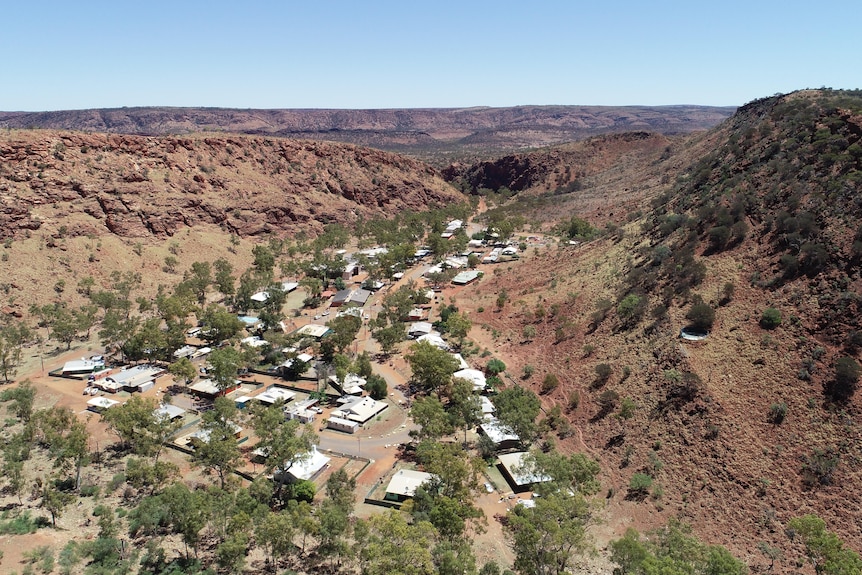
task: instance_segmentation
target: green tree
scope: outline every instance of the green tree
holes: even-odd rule
[[[463,343],[473,325],[471,321],[466,315],[456,312],[451,314],[446,320],[446,330],[448,335],[453,338],[459,347],[463,346]]]
[[[372,333],[373,337],[377,340],[380,345],[382,352],[386,355],[390,355],[395,348],[395,346],[406,338],[406,327],[400,323],[395,323],[385,327],[376,329]]]
[[[371,374],[367,379],[365,390],[374,400],[384,400],[388,395],[388,388],[386,380],[382,376],[375,374]]]
[[[232,347],[224,347],[224,348],[213,350],[209,355],[209,362],[212,367],[210,374],[213,381],[220,390],[225,390],[234,387],[239,370],[243,365],[243,358],[239,351]]]
[[[430,392],[444,389],[451,380],[452,375],[458,368],[458,361],[447,352],[438,348],[427,342],[424,341],[411,345],[407,359],[412,371],[412,380],[422,389]]]
[[[270,511],[263,514],[255,521],[254,528],[255,541],[266,551],[268,563],[275,569],[281,558],[289,555],[293,549],[293,541],[296,530],[289,511],[283,510],[278,512]]]
[[[244,325],[240,319],[221,305],[213,303],[208,305],[201,315],[200,322],[202,327],[201,336],[207,341],[211,343],[220,342],[234,337],[243,330]]]
[[[418,575],[436,575],[437,571],[434,564],[432,552],[437,533],[429,521],[408,522],[406,514],[393,510],[388,510],[381,514],[374,515],[366,520],[361,520],[357,526],[356,548],[362,575],[389,575],[393,574]]]
[[[210,512],[210,507],[208,498],[205,491],[192,491],[182,482],[176,482],[165,490],[156,501],[163,507],[165,514],[165,522],[170,525],[173,532],[181,535],[186,548],[186,558],[189,559],[189,546],[197,553],[197,546],[200,540],[200,535],[208,520]]]
[[[33,414],[34,405],[36,394],[36,390],[29,380],[25,380],[15,387],[4,391],[0,395],[0,401],[4,402],[13,401],[12,408],[15,415],[22,423],[27,424],[30,420]]]
[[[419,397],[414,400],[411,406],[410,413],[412,419],[419,427],[419,429],[410,431],[411,436],[423,439],[427,438],[436,439],[453,432],[451,421],[447,414],[443,404],[437,396],[433,395],[423,397]]]
[[[195,379],[197,375],[197,367],[186,356],[168,365],[168,371],[174,376],[175,380],[186,383],[189,383]]]
[[[56,528],[56,521],[63,513],[64,509],[76,499],[73,494],[62,491],[57,487],[55,482],[45,477],[42,482],[42,498],[41,505],[51,514],[52,524]]]
[[[15,374],[21,362],[23,346],[26,340],[32,336],[31,330],[23,323],[13,323],[3,326],[0,330],[0,372],[2,372],[4,381],[9,381]]]
[[[705,332],[710,330],[713,325],[715,317],[715,310],[708,304],[702,301],[700,301],[693,304],[687,313],[686,318],[691,322],[691,326],[696,330]]]
[[[506,530],[511,541],[516,557],[514,566],[517,571],[525,575],[561,575],[570,571],[574,557],[587,551],[590,547],[586,534],[586,528],[592,518],[592,512],[588,503],[579,495],[572,495],[562,492],[556,492],[535,500],[535,506],[531,508],[521,505],[516,506],[510,514]]]
[[[203,413],[200,429],[204,436],[201,440],[194,440],[194,461],[208,473],[215,473],[219,479],[220,488],[224,488],[228,478],[237,467],[241,460],[242,456],[236,436],[238,411],[233,401],[225,397],[220,397],[215,400],[213,409]]]
[[[503,425],[517,435],[523,444],[528,445],[535,440],[538,428],[536,421],[541,409],[539,398],[531,391],[521,387],[511,387],[504,390],[492,399],[495,407],[497,417]]]
[[[102,414],[102,419],[119,438],[135,454],[147,457],[152,457],[157,461],[166,440],[179,428],[180,422],[156,413],[157,405],[154,399],[135,394],[124,404],[110,408]]]
[[[309,457],[313,446],[317,444],[318,439],[311,427],[301,424],[298,419],[285,420],[283,402],[277,402],[271,406],[255,405],[251,412],[251,423],[259,440],[258,446],[266,455],[265,471],[269,474],[274,474],[278,480],[277,484],[276,497],[279,498],[288,474],[278,472],[286,470],[292,465]]]
[[[862,560],[857,553],[844,547],[844,543],[833,533],[827,530],[824,521],[815,515],[811,514],[791,519],[788,525],[789,531],[793,537],[800,537],[805,547],[807,555],[818,575],[850,575],[862,573]]]
[[[214,283],[218,290],[226,296],[232,296],[236,290],[235,286],[236,278],[232,275],[233,271],[233,266],[224,258],[219,258],[212,264],[215,270]]]
[[[504,362],[496,358],[489,360],[486,366],[486,371],[489,375],[496,376],[506,370],[506,366]]]

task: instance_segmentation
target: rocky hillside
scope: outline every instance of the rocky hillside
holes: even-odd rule
[[[861,342],[857,311],[862,300],[860,181],[861,93],[811,90],[754,102],[681,154],[699,156],[668,183],[643,216],[589,243],[541,250],[526,266],[504,270],[461,305],[471,308],[474,323],[485,326],[513,374],[532,373],[520,380],[542,394],[545,411],[565,414],[554,421],[558,440],[572,450],[586,450],[600,459],[607,487],[608,525],[654,527],[674,515],[692,523],[703,539],[727,545],[757,572],[799,573],[803,554],[785,531],[789,519],[805,513],[817,513],[853,550],[862,547],[862,511],[846,503],[862,498],[862,431],[858,424],[862,395],[856,389]],[[707,321],[712,324],[706,339],[688,343],[679,337],[681,327]],[[557,376],[560,385],[545,385],[547,373]],[[504,289],[506,296],[502,310],[495,303]],[[601,214],[590,214],[594,225],[602,224]],[[641,489],[630,489],[637,473]]]
[[[642,130],[671,134],[687,133],[711,128],[731,115],[735,108],[698,106],[620,107],[585,106],[521,106],[506,108],[351,110],[247,110],[204,108],[133,108],[23,113],[0,112],[0,127],[22,129],[35,128],[121,134],[159,135],[184,134],[212,131],[280,136],[351,143],[417,155],[443,163],[454,157],[494,157],[508,151],[564,143],[603,133]]]
[[[388,216],[404,210],[421,210],[430,205],[464,201],[462,195],[445,182],[435,170],[415,160],[385,152],[340,144],[245,136],[154,137],[15,130],[0,134],[0,236],[17,238],[33,232],[55,236],[100,235],[109,232],[126,238],[167,237],[185,228],[212,223],[231,235],[252,236],[269,233],[281,235],[320,231],[327,222],[351,223],[360,217]]]

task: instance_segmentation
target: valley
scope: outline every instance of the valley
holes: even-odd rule
[[[834,573],[857,573],[862,535],[858,500],[861,483],[858,381],[862,151],[862,101],[857,91],[807,90],[751,102],[710,131],[608,133],[528,152],[497,148],[497,155],[436,168],[407,156],[347,144],[249,135],[144,136],[12,129],[0,135],[2,362],[8,380],[3,523],[26,514],[44,520],[25,535],[3,535],[3,569],[20,569],[36,551],[66,556],[70,573],[111,572],[194,573],[210,567],[226,572],[388,573],[409,558],[412,572],[651,573],[649,560],[697,573],[793,573]],[[148,389],[81,395],[90,382],[47,375],[74,358],[106,356],[112,375],[124,365],[156,365],[163,372]],[[260,445],[297,465],[314,444],[331,460],[323,472],[289,484],[270,480],[279,464],[251,460]],[[389,494],[384,487],[401,470],[428,473],[426,486]],[[181,424],[164,425],[149,415],[165,396],[188,411]],[[129,413],[138,427],[86,409],[91,397],[121,400],[113,414]],[[321,407],[308,422],[285,418],[285,410],[306,399]],[[197,429],[211,438],[185,450],[162,446]],[[298,394],[269,410],[256,398],[275,388]],[[496,411],[504,434],[498,440],[482,415],[483,405]],[[354,397],[343,388],[354,374],[368,385]],[[174,353],[183,347],[209,351],[185,362]],[[697,342],[679,337],[687,325],[708,335]],[[194,395],[191,386],[212,379],[215,393]],[[673,542],[688,545],[688,556],[672,558]],[[523,451],[532,454],[512,468],[504,462]],[[365,418],[357,397],[379,411]],[[179,509],[206,509],[206,514],[187,518]]]

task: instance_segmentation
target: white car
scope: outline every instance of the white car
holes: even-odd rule
[[[494,490],[493,486],[489,483],[485,482],[487,483],[484,483],[484,487],[487,493],[492,493],[495,491]]]

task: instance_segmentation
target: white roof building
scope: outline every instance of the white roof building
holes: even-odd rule
[[[95,397],[87,401],[88,409],[100,413],[111,407],[118,405],[121,402],[104,397]]]
[[[337,401],[342,404],[339,409],[332,411],[332,417],[341,418],[361,423],[365,423],[373,417],[387,408],[389,404],[375,400],[370,397],[362,397],[344,396]]]
[[[104,360],[99,362],[88,359],[82,359],[65,362],[63,369],[63,374],[73,374],[78,373],[82,374],[87,373],[92,373],[96,371],[99,371],[105,368]]]
[[[481,271],[475,270],[467,270],[458,273],[453,279],[451,283],[458,285],[466,285],[474,281],[483,275]]]
[[[394,474],[386,489],[386,499],[402,500],[414,496],[418,487],[432,479],[434,475],[424,472],[405,469],[401,469]]]
[[[485,395],[480,396],[481,404],[481,408],[483,416],[492,415],[495,411],[495,407],[490,399]]]
[[[408,334],[410,337],[417,338],[420,336],[431,333],[433,329],[432,323],[423,321],[419,321],[411,324],[408,330]]]
[[[500,464],[508,476],[508,478],[515,488],[524,488],[536,483],[550,481],[552,478],[546,475],[540,474],[524,461],[527,452],[516,452],[514,453],[504,454],[499,456]]]
[[[342,388],[344,394],[349,395],[356,395],[362,393],[363,390],[367,382],[365,378],[363,378],[357,374],[348,373],[343,383],[339,384],[337,376],[330,376],[330,381]]]
[[[327,326],[318,324],[308,324],[303,326],[296,330],[295,334],[296,333],[300,335],[307,336],[319,339],[326,335],[330,330]]]
[[[259,401],[271,405],[280,400],[287,402],[291,401],[296,395],[296,393],[283,388],[273,386],[253,398]]]
[[[184,345],[184,346],[178,349],[173,352],[173,357],[177,358],[190,357],[197,351],[196,347],[188,345]]]
[[[469,369],[462,369],[453,373],[453,378],[460,378],[469,381],[473,386],[473,391],[480,391],[485,389],[486,385],[486,378],[484,372],[474,369],[467,368]]]
[[[293,482],[303,480],[309,480],[318,474],[330,462],[330,458],[317,451],[316,446],[312,446],[312,450],[303,457],[298,460],[293,462],[285,471],[288,481]],[[277,477],[281,475],[281,470],[277,470],[274,475]]]
[[[432,332],[421,336],[416,338],[417,342],[427,341],[430,344],[442,350],[447,351],[449,350],[449,346],[442,338],[439,333]]]
[[[158,418],[171,420],[183,417],[186,412],[186,410],[177,406],[169,404],[163,404],[152,413]]]
[[[506,427],[495,417],[489,416],[484,419],[480,426],[481,431],[486,435],[497,445],[505,443],[513,443],[519,441],[519,437]]]
[[[461,370],[469,369],[469,365],[460,353],[451,354],[458,362],[458,369]]]
[[[262,347],[269,343],[265,340],[256,336],[248,336],[250,337],[243,338],[240,342],[241,344],[245,344],[251,347],[255,348]]]

